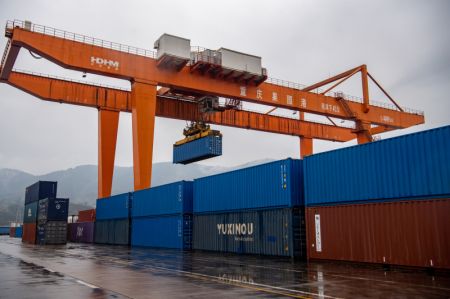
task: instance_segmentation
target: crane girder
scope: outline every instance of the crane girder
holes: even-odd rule
[[[43,100],[90,107],[106,110],[122,112],[131,112],[131,91],[104,86],[100,86],[41,75],[16,71],[12,71],[8,79],[8,84]],[[324,124],[248,111],[232,109],[203,116],[208,123],[225,126],[296,136],[305,136],[310,138],[343,142],[355,139],[351,128],[340,127]],[[167,97],[163,95],[157,95],[156,110],[156,116],[175,119],[194,121],[199,119],[198,105],[193,102],[181,101]]]
[[[249,102],[262,104],[344,119],[350,119],[336,98],[329,96],[285,86],[264,82],[257,86],[243,85],[230,81],[225,81],[216,79],[190,72],[189,66],[186,66],[178,72],[158,68],[156,59],[152,57],[130,53],[117,49],[107,48],[100,45],[94,45],[57,36],[31,31],[19,27],[13,29],[11,41],[12,45],[26,48],[65,68],[134,81],[136,80],[162,86],[230,98],[234,98]],[[356,118],[362,121],[377,125],[390,126],[396,128],[404,128],[423,123],[425,118],[421,114],[404,112],[392,109],[370,105],[368,112],[365,104],[346,100],[349,107],[354,113]]]

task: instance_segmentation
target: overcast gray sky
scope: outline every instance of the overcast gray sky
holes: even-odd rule
[[[401,105],[425,111],[427,124],[383,135],[382,138],[450,124],[450,1],[317,1],[166,1],[61,1],[0,0],[0,24],[5,24],[8,19],[30,20],[36,23],[151,50],[155,40],[164,32],[190,38],[191,44],[215,49],[221,46],[261,56],[270,76],[300,83],[310,84],[364,63],[368,65],[369,70]],[[97,163],[97,113],[95,109],[44,102],[5,84],[0,84],[0,168],[13,168],[39,174],[80,165]],[[237,129],[218,127],[224,134],[224,156],[201,163],[212,165],[235,165],[258,159],[271,158],[299,157],[299,138]],[[181,132],[185,122],[158,118],[156,122],[154,162],[171,161],[173,143],[182,137]],[[121,114],[115,165],[132,166],[131,114]],[[81,79],[81,73],[62,69],[48,62],[33,59],[28,52],[22,50],[16,63],[17,68]],[[315,153],[350,144],[314,141]],[[344,92],[360,96],[360,82],[356,78],[341,88]],[[128,87],[127,82],[89,75],[87,80]],[[379,92],[371,92],[372,100],[383,100]],[[0,37],[1,54],[8,39]]]

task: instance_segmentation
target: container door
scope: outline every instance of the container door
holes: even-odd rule
[[[192,247],[192,215],[184,215],[183,218],[183,249],[188,250],[190,250]]]
[[[102,244],[107,244],[109,239],[108,234],[109,229],[108,225],[110,221],[106,220],[95,221],[95,236],[94,241],[95,239],[95,243]]]
[[[113,228],[114,233],[114,237],[113,244],[120,245],[129,245],[129,219],[123,219],[119,220],[115,220],[114,219],[113,224],[114,230]]]

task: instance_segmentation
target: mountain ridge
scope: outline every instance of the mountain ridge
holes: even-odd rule
[[[25,188],[39,180],[43,180],[58,181],[57,197],[70,199],[70,207],[69,214],[75,214],[79,210],[94,207],[97,196],[97,165],[80,165],[62,170],[57,170],[46,174],[38,175],[34,175],[21,170],[6,168],[0,169],[0,225],[8,224],[11,221],[16,221],[21,219],[23,211]],[[180,165],[169,162],[154,163],[152,173],[152,186],[157,186],[173,182],[184,180],[192,180],[197,178],[248,167],[273,161],[269,159],[264,159],[250,162],[242,165],[232,167],[220,166],[210,166],[199,164]],[[133,171],[132,167],[115,166],[114,172],[112,194],[117,194],[131,191],[133,188]]]

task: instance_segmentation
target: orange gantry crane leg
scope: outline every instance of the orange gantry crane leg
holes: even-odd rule
[[[304,136],[300,136],[299,138],[300,144],[300,159],[302,159],[305,157],[313,154],[313,140],[309,135],[308,137]],[[304,112],[299,112],[299,120],[304,120]]]
[[[132,84],[131,96],[132,106],[133,163],[134,173],[134,191],[145,189],[150,187],[151,182],[153,149],[155,120],[156,104],[156,98],[157,94],[156,85],[135,81]]]
[[[304,137],[300,137],[300,158],[302,159],[305,157],[313,154],[313,140],[312,138]]]
[[[116,146],[119,117],[119,111],[108,110],[104,109],[99,109],[98,116],[98,197],[101,198],[109,197],[111,194],[114,169],[114,165]]]

